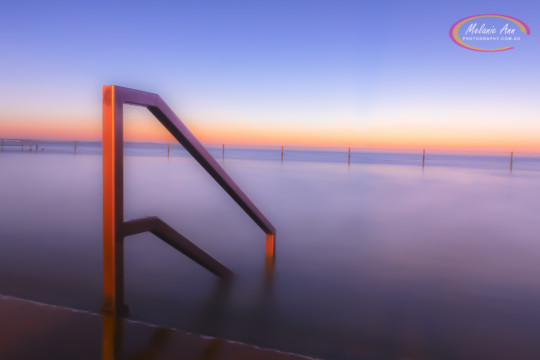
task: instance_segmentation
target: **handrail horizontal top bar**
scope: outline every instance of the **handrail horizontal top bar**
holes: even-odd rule
[[[253,220],[266,234],[275,235],[276,231],[274,226],[270,222],[253,203],[248,197],[224,170],[192,133],[162,99],[158,94],[151,93],[113,85],[105,85],[104,90],[108,88],[113,91],[114,97],[114,101],[117,105],[124,104],[129,104],[147,107],[152,114],[156,117],[175,138],[215,180]]]

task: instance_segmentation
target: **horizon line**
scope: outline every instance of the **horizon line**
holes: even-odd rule
[[[279,151],[281,148],[326,149],[330,151],[344,151],[357,149],[391,151],[400,151],[410,152],[427,150],[432,151],[476,152],[496,152],[500,153],[504,152],[525,153],[540,153],[540,145],[538,148],[520,147],[511,147],[507,146],[501,147],[477,146],[447,146],[443,145],[439,146],[399,145],[375,145],[371,144],[361,145],[310,144],[300,144],[286,143],[282,144],[274,143],[214,142],[200,141],[204,146],[213,147],[220,147],[225,146],[247,149],[274,148]],[[0,138],[2,142],[9,141],[26,141],[35,143],[44,142],[56,142],[69,143],[73,142],[82,143],[102,143],[102,139],[79,139],[75,138],[71,139],[59,138],[36,138],[19,137],[15,138]],[[125,143],[176,145],[183,146],[176,141],[154,140],[126,139]]]

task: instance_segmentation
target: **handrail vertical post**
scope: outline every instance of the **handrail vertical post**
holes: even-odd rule
[[[123,315],[127,313],[127,308],[124,303],[123,248],[123,235],[122,231],[123,215],[123,101],[116,96],[114,86],[104,86],[103,91],[103,302],[102,312]]]
[[[274,257],[275,249],[275,235],[273,234],[266,234],[266,241],[265,254],[266,258],[272,258]]]
[[[422,168],[424,168],[425,162],[425,149],[423,149],[422,164]]]
[[[225,144],[223,144],[222,147],[222,160],[224,160],[225,148]]]
[[[281,162],[283,162],[284,152],[284,146],[282,146],[281,149]]]
[[[1,139],[1,150],[3,153],[4,149],[4,139]]]

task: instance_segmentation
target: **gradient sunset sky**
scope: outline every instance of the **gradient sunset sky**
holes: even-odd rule
[[[112,84],[158,93],[203,142],[218,143],[293,145],[460,148],[484,149],[540,150],[540,40],[540,1],[383,1],[297,1],[109,1],[82,2],[32,1],[4,1],[0,15],[1,44],[0,61],[0,137],[11,138],[90,140],[101,137],[101,86]],[[508,15],[524,21],[532,32],[512,50],[492,53],[465,50],[451,41],[448,30],[457,21],[467,16],[492,13]],[[164,140],[164,131],[145,109],[135,108],[128,111],[127,139]]]

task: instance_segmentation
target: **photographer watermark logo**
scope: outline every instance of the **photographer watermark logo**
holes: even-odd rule
[[[526,38],[530,33],[530,29],[524,22],[513,17],[497,14],[484,14],[482,15],[475,15],[464,18],[454,23],[449,32],[451,38],[453,42],[462,47],[471,50],[485,52],[495,52],[513,49],[515,44]]]

